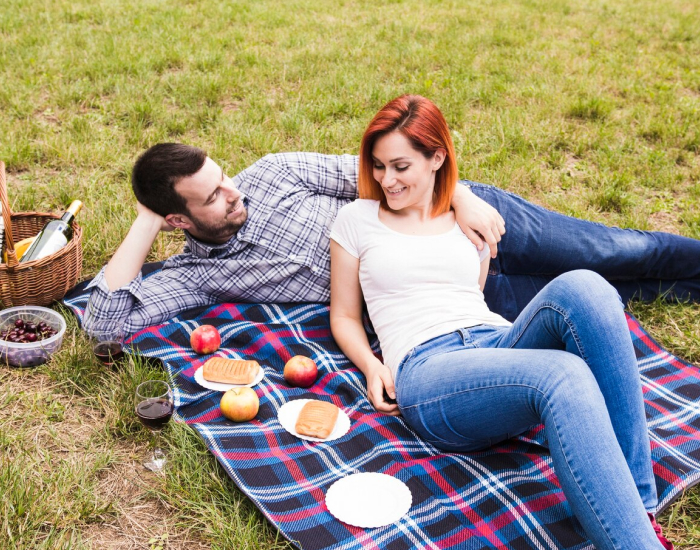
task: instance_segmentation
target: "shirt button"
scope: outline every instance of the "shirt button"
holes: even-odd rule
[[[316,266],[313,266],[312,265],[311,270],[313,273],[317,273],[318,270]]]
[[[289,260],[295,260],[296,258],[296,254],[289,254],[288,257]]]
[[[261,239],[260,242],[260,244],[264,244],[262,245],[268,244],[268,240],[266,239]]]

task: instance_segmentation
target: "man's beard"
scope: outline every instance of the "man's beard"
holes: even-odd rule
[[[242,220],[234,221],[225,220],[216,224],[210,223],[205,220],[192,218],[191,220],[199,235],[201,240],[208,242],[221,242],[229,239],[237,234],[247,219],[247,211],[244,210],[244,215]]]

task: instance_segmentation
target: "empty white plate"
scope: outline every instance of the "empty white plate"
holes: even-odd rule
[[[326,496],[326,504],[331,514],[339,520],[350,525],[366,528],[373,528],[380,527],[394,523],[406,514],[412,505],[412,495],[407,486],[397,478],[382,473],[359,473],[347,476],[335,482],[328,490]]]

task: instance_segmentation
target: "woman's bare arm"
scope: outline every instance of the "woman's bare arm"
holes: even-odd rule
[[[483,292],[488,274],[488,271],[490,262],[488,257],[481,261],[480,265],[479,286],[481,291]]]
[[[385,401],[383,394],[385,389],[390,398],[395,399],[395,392],[393,379],[389,370],[373,353],[362,323],[363,298],[359,280],[359,260],[350,255],[341,245],[331,239],[331,310],[330,314],[332,334],[341,349],[354,365],[362,371],[367,380],[368,397],[373,406],[379,411],[389,415],[400,415],[397,405]]]

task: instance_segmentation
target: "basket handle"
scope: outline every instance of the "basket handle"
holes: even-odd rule
[[[0,161],[0,200],[2,207],[2,215],[4,223],[4,242],[7,253],[9,267],[16,267],[18,263],[14,247],[14,242],[12,232],[12,213],[9,204],[5,172],[5,166],[4,162]]]

